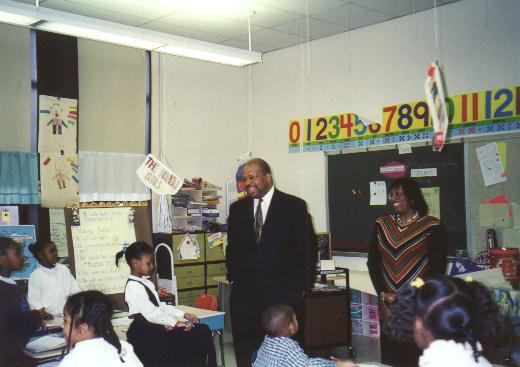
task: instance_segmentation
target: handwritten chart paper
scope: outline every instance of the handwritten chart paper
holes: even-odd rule
[[[135,232],[134,225],[129,220],[130,208],[125,208],[104,208],[80,209],[80,226],[71,226],[75,258],[76,279],[83,290],[97,289],[107,294],[122,293],[129,273],[129,269],[123,257],[117,268],[115,264],[115,256],[122,248],[123,244],[135,242]]]
[[[59,258],[60,257],[67,257],[68,255],[67,239],[66,234],[66,226],[65,222],[64,209],[54,209],[49,209],[50,231],[51,240],[54,242],[57,248]]]
[[[421,188],[421,191],[426,202],[428,206],[428,214],[441,220],[440,205],[440,191],[439,187],[431,187],[429,188]]]
[[[374,181],[370,182],[370,205],[386,205],[387,203],[387,194],[386,185],[385,181]]]

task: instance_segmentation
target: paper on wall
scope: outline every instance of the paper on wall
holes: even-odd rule
[[[68,249],[66,231],[66,225],[65,220],[64,209],[49,208],[50,233],[51,239],[55,244],[57,248],[58,257],[68,257]]]
[[[507,170],[507,143],[505,142],[497,142],[497,147],[501,160],[503,171],[506,172]]]
[[[387,194],[386,185],[385,181],[374,181],[370,182],[370,205],[374,206],[375,205],[386,205],[387,203]]]
[[[39,95],[39,117],[38,140],[38,152],[71,153],[75,153],[77,149],[77,107],[78,103],[77,99],[70,99],[43,95]]]
[[[429,188],[421,188],[421,191],[426,202],[428,206],[428,215],[432,216],[436,218],[441,219],[440,204],[440,191],[439,187],[433,187]]]
[[[411,169],[410,172],[410,176],[413,177],[436,177],[437,175],[437,168],[425,168],[421,169]]]
[[[96,289],[108,294],[123,293],[126,280],[130,270],[123,258],[119,263],[119,267],[115,265],[115,255],[122,249],[124,244],[131,244],[136,240],[134,225],[129,219],[130,213],[130,207],[104,208],[82,209],[79,210],[81,225],[71,227],[74,251],[76,278],[80,286],[84,290]]]
[[[49,208],[64,208],[67,204],[79,201],[78,191],[79,187],[77,155],[42,154],[40,156],[41,203],[41,206]]]
[[[482,228],[486,228],[495,227],[504,228],[511,227],[512,223],[512,218],[510,215],[510,208],[508,204],[481,203],[480,204],[479,210],[480,226]]]
[[[27,279],[30,275],[37,265],[37,260],[29,249],[29,244],[36,242],[35,225],[5,225],[0,227],[0,237],[9,237],[19,243],[23,255],[25,259],[21,269],[10,274],[13,279]]]
[[[398,151],[400,155],[403,154],[407,154],[412,153],[412,149],[411,144],[407,143],[402,143],[398,145]]]
[[[200,246],[196,237],[196,236],[186,233],[186,234],[181,241],[177,249],[180,259],[183,260],[199,259],[201,255],[201,251]]]
[[[19,223],[19,219],[18,206],[0,206],[0,213],[1,211],[0,220],[0,225],[18,225]]]
[[[476,148],[477,156],[480,166],[485,186],[490,186],[498,183],[505,182],[507,179],[506,174],[503,167],[500,154],[498,150],[497,142],[493,142],[484,145],[480,147]]]

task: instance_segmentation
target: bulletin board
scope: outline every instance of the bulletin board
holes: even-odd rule
[[[380,172],[380,168],[391,162],[398,162],[407,166],[405,176],[410,177],[411,169],[436,169],[436,175],[414,178],[421,188],[438,188],[440,216],[448,234],[448,244],[451,252],[460,249],[466,249],[465,177],[464,172],[464,147],[462,143],[446,145],[441,153],[434,153],[431,146],[414,147],[411,154],[399,154],[398,149],[371,151],[359,153],[339,154],[327,156],[328,180],[328,200],[329,224],[333,251],[367,252],[375,221],[378,217],[394,213],[388,205],[370,205],[370,182],[385,181],[387,191],[393,179],[383,176]]]
[[[152,235],[150,225],[149,214],[148,207],[132,207],[135,211],[133,221],[134,219],[135,238],[137,241],[141,240],[146,242],[152,246]],[[73,275],[76,276],[75,255],[74,250],[72,230],[71,231],[72,221],[72,209],[67,208],[65,211],[65,216],[67,240],[68,247],[69,267]],[[124,301],[124,293],[116,293],[108,295],[115,307],[122,310],[127,310],[127,306]],[[115,253],[106,261],[111,260],[115,265]],[[124,257],[120,261],[125,264]],[[92,253],[93,256],[96,256],[96,253]],[[79,209],[82,210],[91,210],[89,209]],[[110,207],[105,209],[110,210]],[[96,210],[100,210],[97,207]]]
[[[468,196],[474,200],[467,200],[470,227],[468,229],[468,251],[473,256],[486,249],[486,230],[491,227],[496,231],[498,247],[520,247],[520,213],[518,209],[520,202],[520,166],[517,161],[520,156],[520,135],[516,134],[509,137],[497,137],[493,140],[471,142],[466,143],[468,188]],[[488,186],[484,182],[477,154],[477,149],[491,142],[504,144],[505,162],[506,181]],[[484,219],[481,215],[482,206],[505,206],[505,216],[498,213],[495,224],[487,223],[483,223]],[[499,219],[504,219],[504,223]]]

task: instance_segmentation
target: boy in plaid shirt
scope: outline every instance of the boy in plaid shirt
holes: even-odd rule
[[[276,304],[265,310],[262,316],[262,325],[267,335],[258,351],[256,359],[253,364],[253,367],[301,367],[305,366],[314,367],[357,367],[357,365],[349,361],[341,361],[336,359],[328,360],[321,358],[309,358],[296,341],[290,338],[298,331],[298,322],[296,315],[291,307],[285,304]]]

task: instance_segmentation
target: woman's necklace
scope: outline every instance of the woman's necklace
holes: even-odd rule
[[[404,219],[399,215],[401,214],[397,214],[397,222],[401,225],[407,225],[411,223],[417,219],[419,214],[417,211],[416,211],[414,215],[408,219]]]

